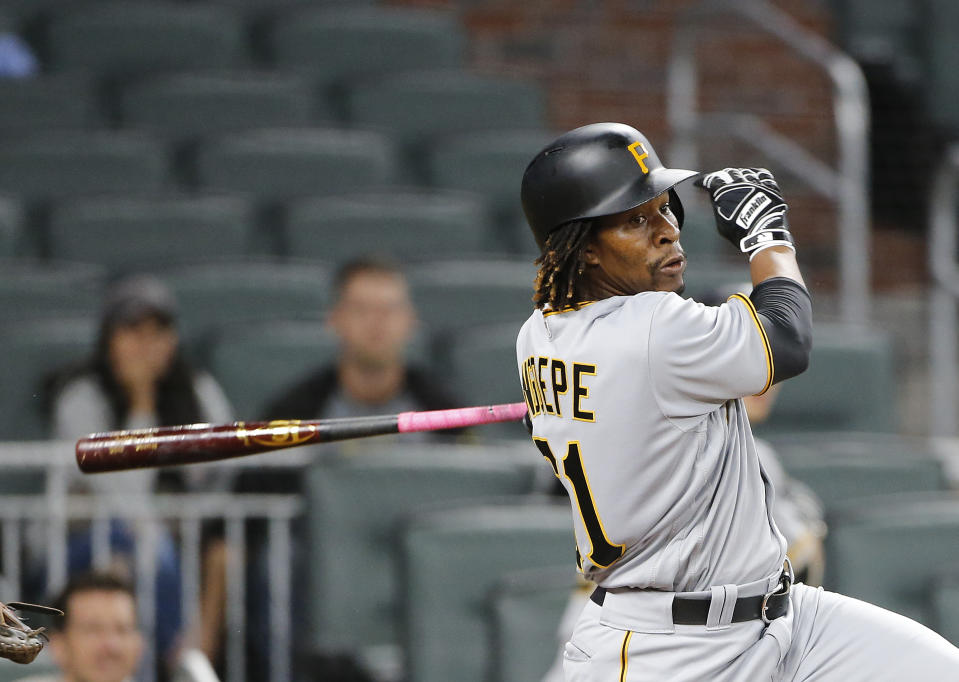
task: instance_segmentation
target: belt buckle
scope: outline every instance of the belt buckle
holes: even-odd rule
[[[785,568],[780,578],[780,584],[776,589],[764,595],[761,605],[761,618],[764,624],[769,625],[771,621],[766,614],[768,606],[768,600],[773,596],[786,595],[790,594],[794,578],[793,567],[788,556],[784,560]]]

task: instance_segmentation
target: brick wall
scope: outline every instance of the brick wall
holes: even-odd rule
[[[403,4],[454,8],[461,12],[471,36],[471,65],[479,71],[514,74],[539,80],[548,92],[550,124],[559,131],[601,119],[630,122],[648,135],[668,162],[669,133],[666,120],[665,80],[673,36],[679,21],[697,0],[423,0],[395,0]],[[833,165],[836,153],[830,83],[823,73],[774,40],[756,33],[736,19],[721,19],[702,32],[698,50],[700,109],[704,111],[753,113],[820,159]],[[700,143],[702,167],[707,169],[727,165],[764,165],[776,170],[791,205],[791,217],[807,276],[819,289],[833,289],[836,281],[836,216],[834,207],[787,174],[778,163],[724,137],[707,135]],[[880,288],[924,280],[925,274],[921,241],[883,230],[874,232],[874,283]],[[832,18],[824,0],[778,0],[775,4],[808,29],[827,37],[833,36]]]

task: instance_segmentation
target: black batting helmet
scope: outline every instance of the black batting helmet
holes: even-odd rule
[[[523,176],[521,195],[524,212],[537,242],[542,250],[548,235],[555,229],[568,222],[610,215],[629,210],[666,192],[670,191],[670,205],[682,228],[684,212],[680,201],[673,188],[677,184],[698,174],[694,171],[665,168],[647,138],[636,129],[621,123],[595,123],[578,128],[564,134],[540,151],[529,164]]]

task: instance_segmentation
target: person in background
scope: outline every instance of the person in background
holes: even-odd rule
[[[54,674],[23,677],[19,682],[130,682],[140,663],[144,649],[144,639],[138,625],[134,593],[128,581],[109,573],[92,572],[75,575],[69,582],[55,601],[56,607],[62,610],[65,615],[52,621],[49,650],[60,672]]]
[[[51,435],[58,439],[72,440],[91,432],[204,422],[218,423],[232,420],[232,407],[220,387],[210,375],[191,367],[184,354],[177,329],[177,305],[171,292],[157,277],[139,275],[119,280],[107,295],[94,352],[84,364],[64,371],[52,380]],[[154,492],[228,490],[230,483],[223,472],[213,469],[186,472],[145,469],[102,476],[75,476],[71,482],[71,490],[117,499],[129,518],[132,503],[149,504],[149,496]],[[179,609],[180,580],[177,553],[171,534],[165,533],[159,537],[157,579],[157,649],[164,658],[173,655],[182,624]],[[225,544],[220,537],[204,541],[204,594],[222,594]],[[223,605],[202,602],[200,636],[203,650],[212,658],[218,654]],[[111,545],[118,558],[117,570],[132,572],[133,536],[130,526],[115,520],[111,527]],[[71,572],[83,570],[91,564],[90,533],[74,533],[71,539],[69,558]]]
[[[339,340],[339,353],[335,361],[319,368],[304,380],[288,389],[270,403],[266,411],[268,418],[290,418],[311,419],[352,417],[399,413],[404,411],[441,409],[454,406],[455,402],[425,370],[407,362],[407,351],[417,327],[417,317],[405,276],[397,265],[388,260],[375,257],[367,257],[345,263],[336,273],[333,284],[334,302],[326,322]],[[437,436],[425,433],[403,435],[403,443],[429,441]]]
[[[385,258],[369,256],[344,263],[334,274],[332,304],[326,322],[338,341],[338,352],[333,361],[318,367],[301,381],[289,387],[268,403],[263,419],[313,419],[357,417],[456,407],[457,403],[425,369],[408,361],[408,350],[416,331],[418,320],[406,278],[397,264]],[[366,680],[365,674],[350,657],[311,656],[303,665],[310,679],[339,680]],[[242,475],[238,489],[244,492],[300,492],[301,474],[252,470]],[[451,438],[456,433],[438,432],[434,433],[414,433],[376,438],[377,447],[391,440],[405,444],[436,442]],[[319,446],[327,453],[354,454],[370,445],[361,440]],[[266,552],[262,538],[253,538],[250,545],[259,548],[255,581],[264,582]],[[266,632],[263,637],[253,636],[252,658],[265,658]],[[300,550],[294,556],[294,572],[304,576],[306,558]],[[294,610],[294,621],[305,621],[307,616]],[[294,525],[293,534],[302,537],[305,531]],[[307,543],[294,541],[295,551]],[[264,613],[267,605],[259,605],[255,610]],[[306,632],[306,627],[294,628],[294,632]],[[305,651],[304,643],[298,642],[296,647]],[[266,595],[266,588],[253,592]]]
[[[32,49],[16,32],[13,25],[0,15],[0,78],[28,78],[37,75],[39,71],[39,63]]]

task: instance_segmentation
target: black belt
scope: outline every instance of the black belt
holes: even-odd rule
[[[785,577],[779,589],[771,594],[737,599],[733,612],[732,622],[742,622],[759,619],[768,622],[785,615],[787,611],[791,581]],[[672,614],[674,624],[689,625],[706,625],[711,599],[681,597],[677,595],[672,601]],[[589,597],[597,605],[603,606],[607,590],[598,586]]]

